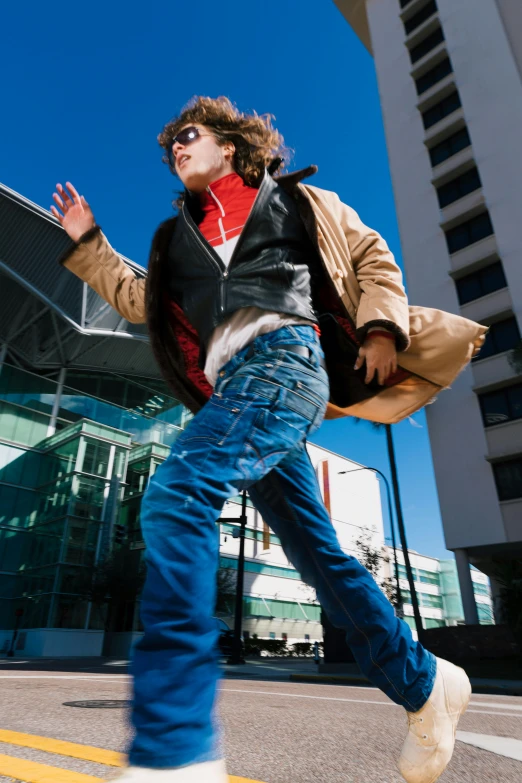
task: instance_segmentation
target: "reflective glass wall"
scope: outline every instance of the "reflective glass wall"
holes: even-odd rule
[[[5,363],[0,370],[0,628],[13,628],[15,610],[23,609],[22,628],[100,628],[104,623],[90,601],[93,569],[113,546],[114,524],[128,526],[128,542],[138,544],[134,559],[142,557],[139,509],[149,476],[167,455],[171,445],[191,415],[168,393],[161,381],[68,370],[65,385],[61,390],[56,377],[42,377]],[[116,494],[115,502],[110,498],[113,490]]]

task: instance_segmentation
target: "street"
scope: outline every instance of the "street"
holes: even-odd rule
[[[260,781],[264,783],[401,783],[396,763],[406,731],[406,714],[375,688],[289,682],[288,667],[277,663],[248,667],[250,680],[243,677],[238,668],[228,672],[221,685],[220,703],[231,782]],[[0,660],[1,698],[0,716],[0,781],[23,780],[32,783],[44,780],[55,783],[88,783],[117,776],[124,758],[92,749],[124,752],[130,733],[128,722],[129,679],[124,662],[110,662],[89,667],[64,665],[61,671],[29,661],[25,664]],[[474,694],[469,709],[458,725],[463,737],[474,742],[478,734],[518,740],[504,743],[504,751],[521,759],[522,737],[522,697]],[[441,779],[444,783],[518,783],[522,777],[522,761],[458,741],[451,765]],[[501,749],[502,740],[492,740],[495,750]],[[77,745],[59,744],[60,740]]]

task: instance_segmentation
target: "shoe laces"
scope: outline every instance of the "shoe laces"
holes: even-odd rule
[[[416,723],[423,724],[425,719],[421,716],[417,717],[412,714],[413,713],[408,713],[408,721],[409,725]],[[423,733],[422,738],[427,740],[428,736],[428,735]]]

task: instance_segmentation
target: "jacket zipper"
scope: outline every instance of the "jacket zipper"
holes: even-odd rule
[[[220,276],[219,303],[219,310],[223,314],[225,309],[224,302],[224,284],[229,274],[229,269],[240,245],[246,229],[252,218],[259,201],[259,196],[263,187],[266,177],[266,173],[264,178],[254,200],[252,207],[228,263],[228,267],[224,269],[222,267],[223,263],[220,258],[218,263],[208,243],[201,234],[192,224],[192,218],[187,212],[185,203],[183,204],[182,209],[186,223],[202,248],[210,259],[215,267],[219,270]],[[218,205],[221,211],[222,216],[218,221],[221,234],[224,239],[225,247],[227,242],[222,220],[225,215],[225,212],[220,202],[211,190],[207,185],[207,190]]]
[[[228,270],[223,270],[221,265],[222,263],[220,258],[218,262],[211,251],[207,242],[191,224],[192,218],[187,213],[185,204],[183,204],[182,208],[186,224],[211,262],[218,270],[220,276],[219,299],[219,309],[222,314],[224,311],[224,280],[228,275]]]

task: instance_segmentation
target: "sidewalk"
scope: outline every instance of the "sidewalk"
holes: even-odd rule
[[[276,681],[304,682],[320,684],[363,686],[372,686],[367,678],[361,674],[356,664],[346,664],[334,666],[317,665],[312,658],[295,659],[273,658],[248,659],[244,665],[226,665],[226,658],[221,658],[222,676],[226,679],[242,679]],[[38,671],[67,673],[116,674],[128,674],[128,661],[102,658],[27,658],[21,659],[0,657],[0,671]],[[470,679],[474,693],[522,696],[522,679],[510,680],[472,677]]]
[[[290,674],[289,679],[293,682],[305,682],[321,684],[328,684],[362,686],[371,686],[370,682],[359,670],[356,664],[348,664],[331,667],[320,664],[314,672],[295,672]],[[509,680],[489,678],[470,677],[473,693],[522,696],[522,680]],[[329,671],[335,667],[337,671]]]

